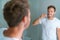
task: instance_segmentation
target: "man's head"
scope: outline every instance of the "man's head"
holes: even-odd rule
[[[51,5],[50,6],[49,5],[47,9],[48,13],[47,15],[49,18],[54,17],[54,15],[56,10],[55,6]]]
[[[21,1],[10,1],[6,3],[3,10],[4,17],[10,28],[11,27],[15,27],[22,24],[22,26],[23,24],[26,29],[29,25],[30,23],[30,11],[28,5],[25,5],[29,3],[24,3]]]

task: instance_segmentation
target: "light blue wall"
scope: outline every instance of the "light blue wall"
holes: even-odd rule
[[[24,33],[24,35],[30,38],[32,38],[32,40],[41,40],[42,30],[42,29],[41,25],[34,26],[33,27],[32,22],[42,14],[40,13],[47,13],[47,7],[50,5],[55,5],[57,9],[56,14],[56,18],[57,16],[60,20],[60,0],[29,0],[30,7],[31,13],[31,20],[32,18],[30,26]],[[5,3],[6,2],[9,0],[0,0],[0,27],[6,27],[7,25],[3,18],[2,12],[3,14],[2,10]]]
[[[4,27],[7,27],[7,25],[3,17],[3,10],[4,4],[8,1],[10,0],[0,0],[0,29],[2,27],[6,28]]]

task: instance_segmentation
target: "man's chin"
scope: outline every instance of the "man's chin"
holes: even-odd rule
[[[53,16],[48,16],[48,18],[51,18]]]
[[[52,15],[48,15],[48,17],[52,17]]]

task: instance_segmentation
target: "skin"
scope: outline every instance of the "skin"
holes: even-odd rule
[[[28,16],[25,16],[19,24],[15,27],[10,27],[6,30],[4,30],[3,34],[5,34],[3,35],[7,37],[18,38],[18,39],[22,38],[22,37],[24,30],[28,28],[30,23],[30,10],[28,10]]]
[[[40,17],[35,20],[34,20],[33,24],[34,26],[39,24],[39,20],[46,17],[50,20],[53,20],[55,13],[54,8],[50,8],[47,10],[47,14],[45,14],[43,13]],[[56,28],[57,32],[58,40],[60,40],[60,28]]]

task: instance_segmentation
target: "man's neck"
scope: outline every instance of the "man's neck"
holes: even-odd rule
[[[53,17],[48,17],[49,20],[53,20],[55,18]]]
[[[25,29],[21,28],[15,27],[17,28],[9,28],[5,31],[4,32],[4,36],[8,37],[17,38],[22,38],[22,35],[24,30]]]

